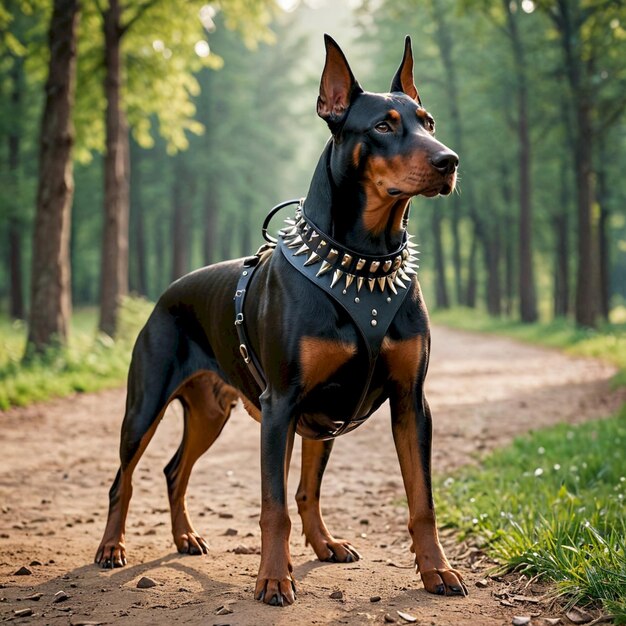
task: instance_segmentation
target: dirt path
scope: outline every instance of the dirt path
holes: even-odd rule
[[[302,542],[300,522],[293,504],[291,548],[300,595],[295,606],[283,609],[260,605],[251,599],[261,537],[258,529],[259,496],[258,426],[238,407],[217,444],[197,465],[191,480],[188,504],[195,524],[212,546],[208,557],[177,555],[171,539],[163,467],[179,444],[181,430],[180,407],[171,408],[138,468],[128,530],[129,566],[105,572],[91,563],[104,526],[109,486],[117,466],[118,434],[124,400],[122,389],[98,394],[79,396],[0,414],[0,620],[12,620],[16,610],[32,609],[33,615],[15,621],[42,624],[186,624],[279,625],[384,623],[385,613],[404,624],[397,610],[416,616],[419,624],[488,626],[511,623],[512,615],[549,615],[546,606],[509,601],[510,608],[495,596],[510,583],[490,580],[486,588],[475,587],[488,565],[480,554],[445,537],[449,557],[467,576],[471,597],[442,599],[425,593],[411,567],[401,478],[392,441],[386,405],[362,427],[337,441],[324,483],[323,502],[327,524],[336,535],[350,538],[365,558],[351,565],[322,565]],[[434,469],[441,475],[475,458],[476,454],[508,442],[514,435],[561,421],[574,423],[607,415],[624,399],[609,391],[610,367],[591,360],[569,358],[552,351],[521,345],[511,341],[436,328],[427,390],[434,417]],[[139,590],[135,585],[143,575],[155,579],[157,587]],[[291,467],[290,490],[292,497],[298,482],[298,467]],[[53,604],[54,594],[62,589],[70,598]],[[32,575],[13,575],[22,566],[30,567]],[[233,553],[237,546],[247,546],[253,554]],[[333,591],[342,591],[343,599],[329,598]],[[218,616],[223,605],[233,613]],[[39,600],[26,599],[34,594],[43,594]],[[296,442],[294,466],[299,456]]]

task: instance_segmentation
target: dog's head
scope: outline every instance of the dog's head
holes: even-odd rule
[[[356,80],[341,49],[330,36],[325,35],[326,60],[321,79],[317,108],[318,115],[327,122],[333,135],[334,151],[331,167],[333,177],[356,176],[363,188],[365,195],[365,224],[368,230],[376,232],[384,228],[388,213],[383,208],[416,195],[432,196],[450,194],[455,187],[458,156],[434,137],[435,121],[422,105],[413,77],[413,61],[410,37],[406,38],[403,59],[392,81],[389,94],[365,92]]]

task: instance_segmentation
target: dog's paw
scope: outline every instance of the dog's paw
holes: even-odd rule
[[[195,532],[193,531],[189,531],[180,534],[174,538],[177,549],[179,553],[193,555],[208,554],[209,547],[205,539]]]
[[[104,569],[111,569],[125,566],[127,563],[125,548],[124,544],[120,542],[103,542],[98,549],[94,561],[96,564],[100,564]]]
[[[420,575],[426,590],[431,593],[438,595],[455,596],[453,595],[468,596],[468,589],[460,573],[455,570],[450,568],[442,569],[433,568],[425,571],[420,571]]]
[[[357,550],[347,541],[329,540],[323,542],[323,547],[319,551],[315,550],[318,557],[322,562],[345,563],[350,563],[360,560],[361,556]]]
[[[296,598],[296,586],[294,580],[290,576],[280,579],[275,579],[260,577],[257,580],[254,595],[255,599],[273,606],[284,606],[293,604]]]

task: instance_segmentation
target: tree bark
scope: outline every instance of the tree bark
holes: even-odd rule
[[[519,268],[520,319],[524,322],[531,323],[537,320],[537,309],[533,262],[532,229],[531,151],[528,118],[528,85],[524,47],[519,32],[516,14],[512,10],[511,3],[507,0],[503,0],[507,18],[508,32],[512,48],[516,77],[516,96],[518,113],[517,120],[517,130],[519,146]]]
[[[567,173],[567,169],[564,162],[561,168],[560,192],[560,205],[552,220],[553,226],[555,245],[554,290],[554,307],[553,311],[555,317],[566,317],[569,312],[569,294],[570,290],[569,261],[569,221],[568,212],[570,200],[570,183]]]
[[[445,266],[441,223],[442,219],[439,207],[433,207],[431,217],[432,239],[434,258],[435,297],[436,303],[436,307],[440,309],[446,309],[450,307],[445,270]]]
[[[130,235],[133,243],[132,250],[132,259],[129,255],[129,263],[131,267],[130,277],[132,280],[130,289],[143,296],[147,296],[147,263],[144,216],[144,210],[142,198],[142,185],[140,164],[142,153],[142,148],[132,141],[131,146],[131,170],[132,174],[130,187],[131,201],[130,217],[131,221]]]
[[[430,5],[432,14],[436,27],[436,41],[444,69],[444,74],[446,98],[450,113],[450,124],[452,131],[452,148],[461,155],[461,165],[462,167],[463,143],[464,135],[459,103],[456,67],[453,57],[454,39],[451,34],[446,18],[446,8],[440,0],[431,0]],[[457,194],[452,197],[452,218],[451,222],[452,242],[452,256],[454,272],[454,282],[455,298],[458,305],[464,303],[462,280],[461,242],[460,233],[460,223],[463,205],[463,199],[467,199],[470,215],[473,211],[473,188],[469,179],[464,182],[464,198]]]
[[[218,260],[218,254],[216,254],[216,238],[218,211],[216,192],[216,187],[209,178],[207,182],[204,193],[204,221],[203,254],[205,263],[209,264]]]
[[[194,177],[186,165],[183,154],[178,154],[175,160],[174,173],[174,179],[172,185],[172,224],[173,250],[171,279],[175,280],[188,272],[190,268],[190,253],[191,249],[190,234],[190,226],[191,208],[195,187]]]
[[[10,209],[8,221],[8,263],[10,278],[10,286],[9,295],[10,299],[9,310],[12,319],[24,319],[23,274],[22,251],[22,224],[18,217],[20,208],[13,205]],[[17,199],[19,195],[18,171],[20,166],[21,148],[21,134],[19,126],[14,124],[9,128],[8,143],[8,160],[9,178],[13,199]],[[13,65],[11,73],[12,86],[11,101],[15,115],[19,115],[22,98],[23,82],[23,58],[12,55]]]
[[[604,320],[608,321],[610,310],[610,258],[609,241],[607,231],[610,218],[610,187],[608,183],[606,168],[607,158],[604,141],[599,142],[598,159],[597,184],[597,199],[600,211],[598,225],[598,240],[599,284],[599,304],[598,311]]]
[[[30,320],[26,355],[44,352],[48,347],[66,343],[71,310],[69,247],[71,208],[74,187],[72,157],[74,134],[71,116],[74,102],[77,30],[80,10],[78,0],[54,0],[49,36],[50,58],[40,142],[39,177],[33,245]]]
[[[99,329],[111,336],[115,335],[120,301],[128,292],[128,238],[129,216],[129,141],[126,117],[121,105],[122,70],[120,45],[123,32],[121,25],[121,9],[119,0],[110,0],[108,9],[103,12],[103,18],[105,49],[105,73],[104,86],[106,102],[106,152],[104,162],[104,212]]]
[[[476,308],[477,280],[477,275],[476,258],[478,250],[478,235],[477,233],[478,227],[476,222],[474,222],[474,227],[472,231],[472,235],[469,258],[468,261],[468,274],[465,301],[467,307]]]

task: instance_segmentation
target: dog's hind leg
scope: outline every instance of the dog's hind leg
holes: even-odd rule
[[[121,567],[126,565],[125,524],[132,492],[132,474],[151,439],[164,413],[173,390],[178,386],[175,362],[172,357],[178,342],[177,329],[169,315],[155,311],[140,334],[135,346],[129,372],[126,408],[121,430],[120,453],[120,467],[109,492],[109,508],[107,521],[103,537],[94,560],[104,567]]]
[[[360,556],[354,547],[346,541],[338,540],[333,537],[328,530],[322,517],[320,505],[320,494],[322,478],[335,440],[318,441],[302,439],[302,456],[301,479],[296,495],[296,499],[303,526],[303,532],[306,538],[306,542],[311,545],[316,554],[321,561],[340,562],[351,562],[359,560]]]
[[[164,412],[164,408],[157,407],[153,398],[145,396],[137,407],[133,406],[127,407],[122,429],[122,442],[120,448],[121,465],[109,492],[109,508],[107,521],[103,537],[95,557],[95,562],[107,568],[121,567],[126,565],[125,526],[129,505],[132,494],[132,473],[151,439]]]
[[[192,469],[197,460],[214,442],[221,432],[238,397],[238,393],[213,372],[204,372],[185,383],[176,394],[184,408],[184,431],[182,441],[177,451],[164,470],[167,482],[172,522],[172,532],[177,549],[181,553],[198,554],[207,553],[208,546],[205,540],[195,531],[186,508],[185,494]]]

